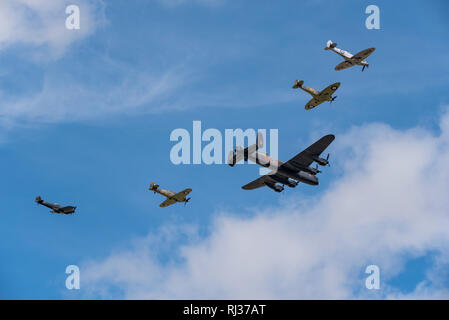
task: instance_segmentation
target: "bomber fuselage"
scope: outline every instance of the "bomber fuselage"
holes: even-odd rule
[[[249,161],[250,160],[264,167],[268,168],[273,171],[273,172],[283,176],[289,178],[311,185],[318,185],[319,183],[317,176],[318,170],[309,166],[303,168],[298,172],[293,171],[284,166],[282,166],[283,162],[277,159],[270,157],[267,153],[255,152],[247,156]]]

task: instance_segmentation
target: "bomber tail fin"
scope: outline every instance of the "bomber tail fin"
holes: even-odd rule
[[[249,156],[255,152],[259,149],[263,147],[263,136],[261,132],[258,132],[258,134],[256,138],[256,143],[245,148],[241,146],[239,146],[235,147],[235,150],[230,150],[228,157],[227,164],[231,166],[231,167],[235,165],[239,161],[243,160],[247,161]]]
[[[227,164],[232,167],[237,163],[237,157],[234,151],[232,150],[230,150],[228,156]]]
[[[334,43],[330,40],[328,40],[325,48],[323,49],[328,50],[334,48],[337,46],[337,43]]]
[[[258,132],[258,134],[256,140],[256,151],[261,148],[262,148],[264,143],[263,140],[263,136],[261,132]]]

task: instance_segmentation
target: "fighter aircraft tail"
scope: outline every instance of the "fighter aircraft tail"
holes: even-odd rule
[[[325,48],[323,49],[328,50],[334,48],[337,46],[337,43],[334,43],[330,40],[328,40]]]
[[[151,182],[149,190],[156,192],[157,188],[158,190],[159,185],[154,183],[155,182]]]
[[[297,81],[299,80],[295,80],[294,85],[291,87],[294,89],[300,88],[303,84],[304,82],[303,80]]]
[[[36,203],[42,203],[43,201],[40,196],[41,195],[38,195],[35,200]]]

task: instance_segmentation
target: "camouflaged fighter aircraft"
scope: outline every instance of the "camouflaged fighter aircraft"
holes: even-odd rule
[[[342,49],[336,48],[337,43],[333,43],[330,39],[326,44],[325,50],[331,50],[335,52],[346,60],[337,65],[334,69],[337,71],[345,69],[351,67],[355,65],[359,65],[363,66],[361,71],[364,71],[364,69],[369,67],[369,65],[365,59],[371,54],[375,51],[375,48],[369,48],[362,51],[354,55]]]
[[[294,89],[300,88],[314,97],[305,105],[305,110],[309,110],[317,106],[326,101],[330,101],[331,102],[335,100],[337,96],[331,96],[340,86],[340,82],[337,82],[328,86],[328,87],[321,91],[321,92],[309,87],[303,86],[304,81],[302,79],[301,81],[295,80],[294,85],[291,87]]]
[[[153,191],[154,193],[158,193],[168,198],[164,201],[164,202],[160,204],[160,207],[166,207],[171,205],[177,202],[182,202],[186,205],[190,198],[191,197],[187,198],[185,197],[193,190],[189,188],[188,188],[180,192],[175,194],[174,192],[168,190],[160,189],[159,190],[159,185],[158,185],[153,182],[151,182],[149,190]]]
[[[49,203],[42,200],[40,196],[37,196],[35,200],[36,203],[47,207],[51,209],[52,209],[51,213],[64,214],[72,214],[75,212],[76,208],[75,206],[67,206],[63,207],[60,205],[56,203]]]
[[[242,160],[246,161],[250,160],[264,167],[269,168],[271,172],[243,186],[242,189],[247,190],[251,190],[266,186],[277,192],[283,192],[285,184],[292,188],[297,186],[299,182],[305,183],[311,185],[318,185],[319,181],[316,175],[321,172],[318,168],[318,165],[324,166],[329,165],[329,153],[325,159],[320,157],[321,153],[331,144],[335,137],[331,134],[323,137],[307,148],[285,163],[279,160],[272,158],[266,153],[261,153],[256,151],[263,145],[262,136],[258,136],[257,143],[246,148],[236,146],[235,151],[231,150],[228,157],[228,164],[232,167],[238,162]],[[310,166],[313,162],[317,163],[316,168]]]

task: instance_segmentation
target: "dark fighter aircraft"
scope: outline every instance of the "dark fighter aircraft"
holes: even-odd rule
[[[49,203],[42,200],[40,196],[37,196],[35,200],[36,203],[47,207],[51,209],[52,209],[51,213],[64,214],[72,214],[75,212],[76,208],[75,206],[64,206],[64,207],[56,203]]]
[[[233,166],[238,162],[242,160],[246,161],[250,160],[264,167],[271,169],[270,173],[266,174],[244,186],[242,188],[246,190],[250,190],[266,186],[277,192],[283,192],[285,184],[292,188],[297,186],[299,182],[305,183],[311,185],[318,185],[319,181],[316,175],[321,172],[318,168],[318,165],[325,166],[329,164],[329,153],[325,159],[320,157],[321,153],[331,144],[335,137],[331,134],[323,137],[307,148],[285,163],[279,160],[270,157],[268,154],[257,152],[257,149],[261,147],[263,143],[261,140],[262,136],[258,137],[256,144],[243,149],[243,147],[236,147],[234,151],[230,151],[228,159],[228,165]],[[309,166],[314,162],[318,163],[316,167]]]

